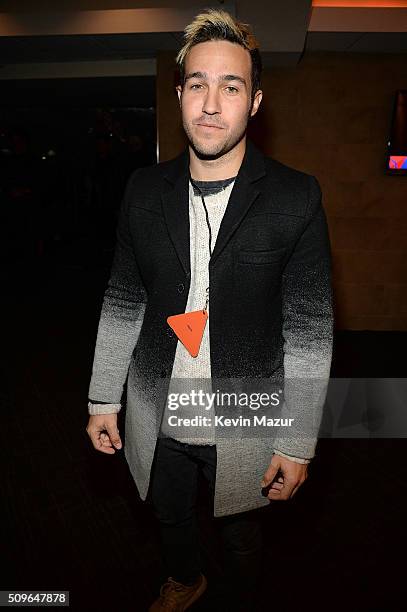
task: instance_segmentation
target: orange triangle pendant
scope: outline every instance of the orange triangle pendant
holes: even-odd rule
[[[192,357],[196,357],[198,354],[208,316],[207,310],[198,310],[168,317],[167,322],[173,330],[182,344],[184,345]]]

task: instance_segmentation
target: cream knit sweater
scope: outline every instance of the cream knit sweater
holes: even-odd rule
[[[194,181],[200,190],[195,189],[190,182],[189,187],[190,249],[191,279],[189,293],[185,312],[200,310],[205,306],[206,290],[209,285],[209,231],[204,207],[199,190],[202,192],[207,210],[211,229],[211,248],[213,252],[222,219],[225,212],[234,183],[235,177],[226,180],[205,182]],[[209,334],[210,318],[210,297],[209,295],[208,318],[197,357],[192,357],[182,343],[178,340],[168,393],[188,393],[201,390],[207,393],[212,393]],[[215,444],[214,417],[213,409],[207,411],[204,406],[181,406],[175,410],[170,410],[167,403],[163,416],[161,427],[161,433],[188,444]],[[211,425],[182,426],[169,424],[168,417],[173,416],[187,418],[199,415],[207,417]]]

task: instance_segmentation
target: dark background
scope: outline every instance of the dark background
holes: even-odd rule
[[[72,610],[144,611],[157,595],[162,576],[158,532],[150,507],[141,502],[121,450],[112,457],[95,452],[85,430],[88,419],[86,403],[99,315],[113,253],[115,225],[125,182],[133,168],[157,162],[157,130],[162,160],[177,154],[182,141],[173,86],[174,35],[167,33],[151,42],[150,55],[159,57],[157,77],[135,77],[3,80],[0,104],[0,241],[2,293],[0,304],[2,327],[0,461],[0,519],[1,589],[70,590]],[[406,178],[385,176],[384,163],[394,92],[405,87],[405,36],[385,33],[309,33],[303,58],[297,63],[264,70],[265,102],[256,135],[265,152],[288,164],[319,177],[333,245],[337,325],[332,368],[332,377],[406,377]],[[291,501],[269,507],[262,517],[266,542],[263,570],[263,607],[264,611],[331,610],[358,612],[400,612],[406,609],[405,553],[406,545],[406,439],[372,439],[320,439],[307,481]],[[91,53],[97,42],[100,56],[88,56],[86,37],[77,36],[73,45],[59,37],[3,37],[0,42],[1,62],[12,63],[57,61],[110,58],[109,44],[121,59],[134,44],[132,57],[143,57],[141,36],[92,37]],[[204,568],[210,588],[194,610],[228,610],[221,596],[222,571],[220,550],[209,514],[206,490],[202,482],[199,501]],[[118,417],[123,439],[125,406]]]

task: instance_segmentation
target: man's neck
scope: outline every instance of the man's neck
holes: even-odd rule
[[[234,177],[238,174],[245,153],[246,145],[246,135],[233,149],[224,155],[214,160],[205,160],[198,158],[193,149],[189,145],[190,173],[193,180],[200,181],[214,181],[226,179]]]

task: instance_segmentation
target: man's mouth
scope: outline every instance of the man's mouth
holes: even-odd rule
[[[195,124],[201,127],[210,128],[219,129],[223,129],[222,127],[214,124],[202,123]]]

